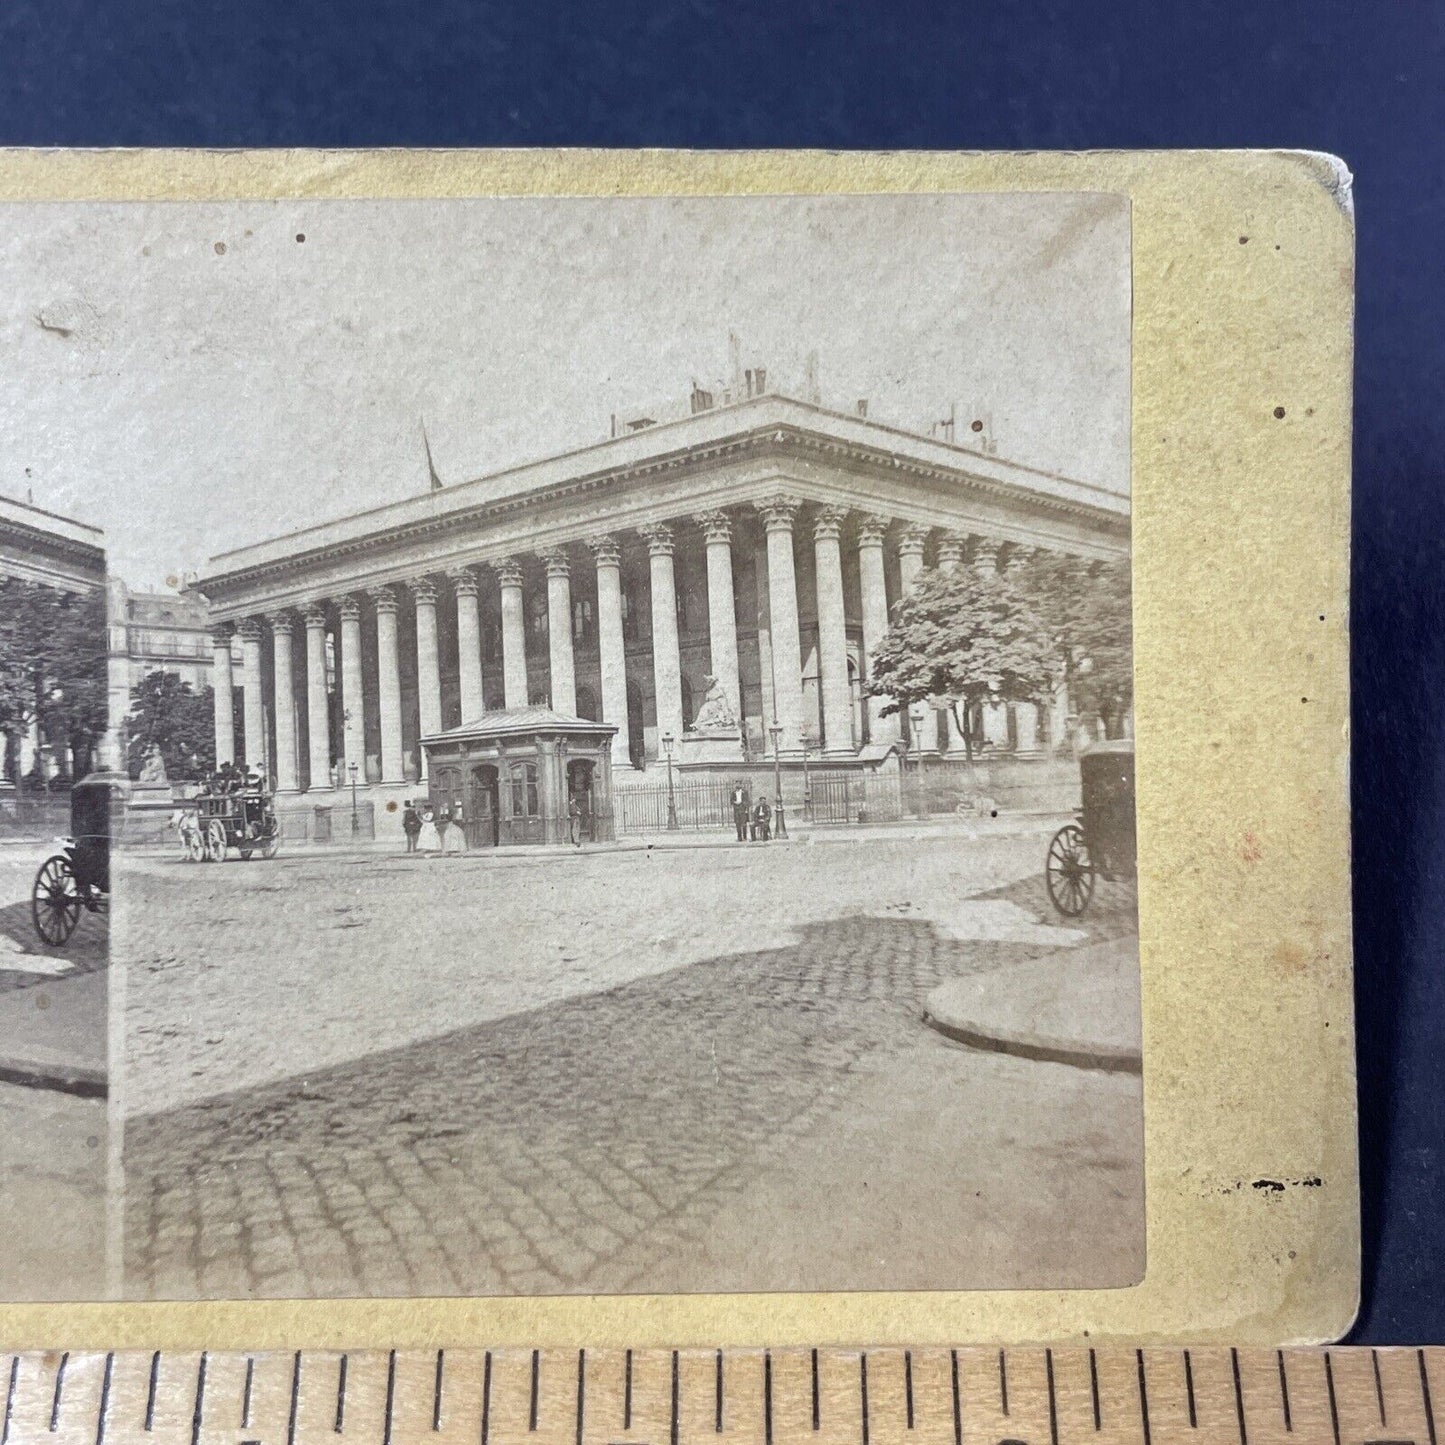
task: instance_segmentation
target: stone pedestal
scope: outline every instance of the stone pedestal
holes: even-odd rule
[[[682,736],[677,757],[679,766],[684,768],[703,764],[720,763],[742,763],[744,759],[740,730],[735,728],[684,732]]]
[[[174,788],[167,780],[159,782],[132,782],[131,787],[131,806],[148,806],[154,808],[170,808],[174,802]]]

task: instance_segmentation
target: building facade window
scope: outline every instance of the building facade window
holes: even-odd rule
[[[510,775],[511,813],[512,818],[532,818],[539,815],[538,783],[538,768],[534,762],[513,765]]]

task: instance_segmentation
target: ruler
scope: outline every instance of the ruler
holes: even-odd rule
[[[467,1349],[428,1351],[0,1354],[0,1389],[5,1390],[1,1445],[350,1445],[809,1445],[1314,1445],[1396,1442],[1437,1445],[1435,1405],[1445,1387],[1445,1349],[919,1348],[682,1350]]]

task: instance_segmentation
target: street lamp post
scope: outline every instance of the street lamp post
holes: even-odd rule
[[[672,733],[668,732],[663,734],[661,741],[664,749],[667,765],[668,791],[668,803],[667,826],[668,831],[677,831],[679,827],[676,807],[672,763],[673,751],[676,739]]]
[[[804,731],[800,734],[800,740],[802,755],[804,790],[804,818],[809,823],[814,823],[813,800],[809,768],[809,752],[812,739],[808,732]]]
[[[775,718],[768,730],[773,742],[774,759],[775,791],[773,822],[773,837],[778,838],[787,838],[783,798],[781,790],[780,741],[783,729]]]
[[[921,729],[926,714],[923,705],[915,704],[909,712],[913,740],[916,746],[915,780],[916,810],[919,817],[925,816],[924,804],[922,736]]]
[[[351,832],[353,839],[359,835],[359,821],[357,801],[357,789],[358,765],[352,761],[348,766],[351,790]]]

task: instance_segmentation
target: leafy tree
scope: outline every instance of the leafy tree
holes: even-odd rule
[[[77,595],[15,577],[0,577],[0,731],[5,734],[7,759],[18,755],[19,740],[37,720],[49,741],[63,751],[68,745],[79,771],[90,770],[94,748],[108,726],[106,603],[101,591]]]
[[[1097,562],[1056,553],[1039,553],[1023,568],[1017,580],[1020,590],[1026,595],[1054,638],[1074,711],[1084,719],[1098,718],[1109,738],[1121,736],[1124,717],[1133,702],[1132,612],[1130,567],[1128,561]]]
[[[147,674],[131,692],[131,711],[125,722],[125,739],[128,770],[133,778],[139,775],[153,748],[158,748],[170,780],[194,780],[209,774],[215,768],[213,704],[213,689],[207,685],[198,692],[173,672],[157,671]]]
[[[974,751],[970,719],[976,706],[990,700],[1031,701],[1045,694],[1058,663],[1050,633],[1026,597],[1004,576],[961,567],[949,572],[925,571],[913,591],[894,607],[890,628],[873,658],[869,695],[886,695],[893,700],[882,709],[886,715],[918,702],[946,702],[952,710],[970,759]]]

